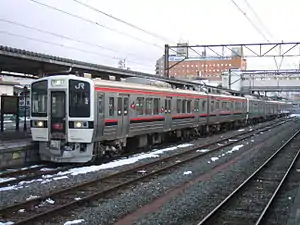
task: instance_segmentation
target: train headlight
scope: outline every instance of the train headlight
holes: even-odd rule
[[[83,122],[75,122],[74,125],[75,128],[79,128],[83,127]]]
[[[37,127],[43,127],[44,126],[44,122],[43,121],[39,121],[36,123]]]

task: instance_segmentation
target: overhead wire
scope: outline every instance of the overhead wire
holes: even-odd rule
[[[117,53],[121,53],[120,51],[97,44],[85,41],[80,40],[70,37],[60,34],[50,31],[45,30],[27,25],[17,22],[0,18],[0,22],[3,22],[11,24],[22,27],[28,29],[40,32],[41,33],[42,33],[54,36],[68,40],[70,40],[78,43],[85,44],[90,46],[95,47],[109,51],[115,52]],[[143,57],[130,53],[122,53],[124,54],[147,59],[148,58]],[[149,58],[148,60],[150,60]]]
[[[276,40],[276,38],[274,38],[274,36],[263,22],[254,9],[250,4],[248,1],[249,0],[244,0],[244,1],[248,7],[252,12],[261,25],[266,31],[270,37],[274,40]],[[282,58],[279,67],[275,58],[275,57],[274,55],[274,59],[277,69],[279,70],[281,68],[283,60],[283,56]],[[288,66],[292,68],[293,67],[289,64],[291,63],[287,63]]]
[[[5,34],[11,36],[17,37],[30,40],[47,44],[57,46],[74,50],[82,52],[87,53],[104,57],[112,59],[116,59],[115,58],[109,55],[103,54],[96,52],[91,51],[78,48],[65,45],[64,44],[47,41],[35,38],[26,36],[24,35],[17,34],[2,30],[0,30],[0,34]],[[152,67],[152,66],[144,64],[131,60],[126,60],[129,62],[148,67]]]
[[[247,0],[244,0],[248,7],[252,12],[255,16],[262,26],[266,31],[270,37],[274,39],[274,36],[273,35],[267,27],[262,21],[261,19],[250,4]]]
[[[264,33],[262,32],[261,31],[255,24],[248,16],[246,13],[247,12],[244,12],[234,0],[231,0],[231,1],[236,7],[246,18],[251,24],[261,35],[262,37],[263,35],[263,38],[269,42],[271,41],[266,37]]]
[[[132,35],[129,34],[118,30],[104,25],[97,22],[83,17],[78,15],[76,15],[61,9],[51,5],[48,5],[44,3],[34,0],[28,0],[30,1],[45,7],[62,13],[73,17],[81,20],[98,26],[108,30],[112,32],[115,32],[120,34],[131,38],[137,40],[146,44],[149,44],[158,48],[163,49],[163,47],[155,43],[149,42]]]
[[[153,32],[149,31],[146,30],[138,26],[124,20],[109,14],[88,4],[82,2],[78,0],[71,0],[85,7],[95,11],[110,18],[126,25],[135,29],[143,32],[151,36],[162,40],[168,42],[173,42],[173,41],[167,38]]]

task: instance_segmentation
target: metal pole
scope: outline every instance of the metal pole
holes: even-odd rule
[[[229,67],[229,80],[228,78],[229,85],[228,86],[230,90],[231,88],[231,69]]]
[[[165,47],[164,62],[164,76],[169,78],[169,45],[166,44]]]
[[[23,126],[25,132],[27,129],[27,123],[26,119],[27,115],[26,116],[27,106],[27,88],[25,85],[24,90],[24,102],[25,100],[24,105],[24,109],[25,107],[24,112],[24,128]]]

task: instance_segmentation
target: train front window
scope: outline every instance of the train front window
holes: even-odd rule
[[[54,118],[64,118],[65,116],[65,92],[61,91],[51,92],[51,116]]]
[[[90,117],[90,84],[87,82],[76,80],[70,80],[69,83],[70,92],[69,95],[69,116],[72,117]]]
[[[31,86],[31,115],[34,117],[46,117],[47,115],[47,93],[48,85],[47,81],[38,81],[40,82],[33,83]]]

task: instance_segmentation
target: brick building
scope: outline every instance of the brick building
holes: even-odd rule
[[[206,57],[204,58],[189,58],[169,70],[169,75],[178,78],[193,79],[197,77],[210,80],[221,80],[221,74],[231,68],[239,69],[244,70],[246,69],[247,65],[246,59],[239,57],[232,57],[220,58]],[[156,68],[156,75],[163,75],[163,60],[162,58],[157,61]],[[169,66],[173,65],[182,59],[182,57],[173,56],[169,58]]]
[[[241,57],[243,54],[241,49],[232,49],[240,55],[234,53],[230,56],[226,57],[213,57],[205,56],[205,54],[201,57],[190,57],[186,59],[182,62],[175,66],[169,70],[169,75],[176,78],[193,79],[197,78],[210,80],[217,81],[221,81],[221,74],[229,69],[233,68],[238,69],[245,70],[247,67],[247,62],[245,58]],[[156,66],[155,70],[157,75],[164,76],[164,55],[156,61]],[[170,67],[183,59],[185,54],[188,55],[187,49],[184,53],[176,55],[169,56],[169,67]]]

